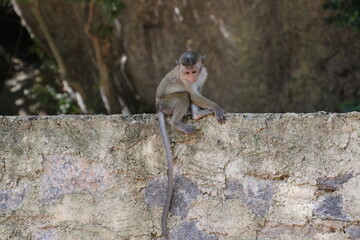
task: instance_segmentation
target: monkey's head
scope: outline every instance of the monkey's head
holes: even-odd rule
[[[180,67],[180,71],[184,76],[186,79],[192,83],[196,81],[201,71],[203,64],[204,57],[199,54],[198,52],[194,51],[186,51],[180,56],[179,63]]]

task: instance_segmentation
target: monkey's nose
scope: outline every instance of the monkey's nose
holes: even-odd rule
[[[195,82],[197,79],[197,75],[191,75],[190,77],[189,75],[189,79],[191,82]]]

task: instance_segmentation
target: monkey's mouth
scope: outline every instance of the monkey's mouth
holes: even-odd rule
[[[199,75],[200,74],[190,74],[192,75],[188,74],[184,74],[185,78],[192,83],[196,81]]]

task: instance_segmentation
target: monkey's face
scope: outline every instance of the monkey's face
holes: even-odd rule
[[[189,66],[185,66],[181,64],[181,72],[188,81],[192,83],[196,82],[197,79],[201,71],[202,64],[200,63],[202,62],[198,62],[198,63]]]

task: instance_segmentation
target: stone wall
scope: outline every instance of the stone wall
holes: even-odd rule
[[[228,122],[221,127],[212,116],[193,123],[198,131],[190,137],[170,129],[170,135],[175,161],[176,183],[169,221],[171,239],[240,240],[267,240],[271,239],[288,240],[323,240],[360,239],[360,113],[338,114],[290,114],[228,114]],[[137,115],[129,117],[113,115],[107,116],[6,117],[0,117],[0,239],[95,239],[160,239],[160,221],[165,192],[166,170],[164,153],[155,115]]]

